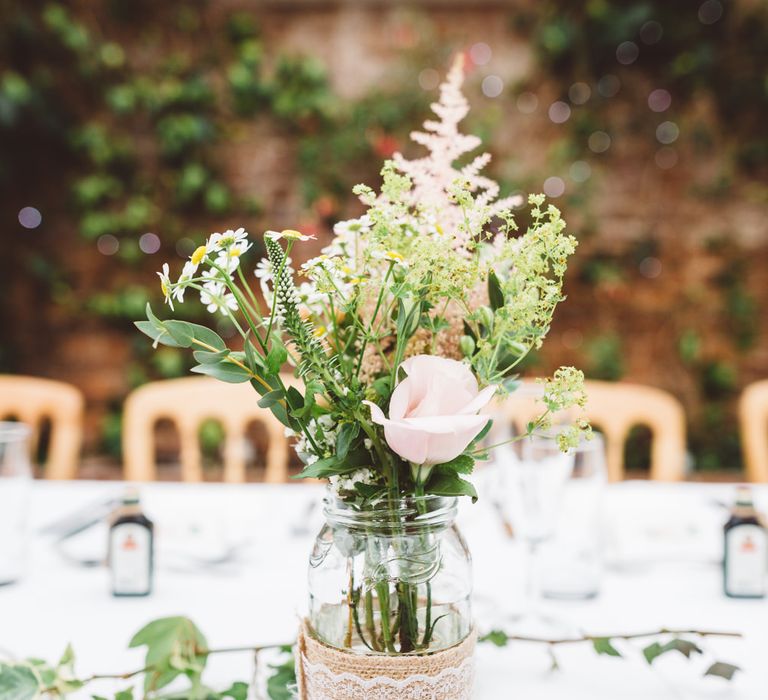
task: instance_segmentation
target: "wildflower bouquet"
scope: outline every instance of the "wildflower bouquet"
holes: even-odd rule
[[[511,210],[523,203],[517,198],[499,199],[499,185],[480,173],[491,157],[483,153],[462,166],[456,163],[481,142],[457,130],[469,107],[460,90],[463,77],[462,61],[456,61],[440,91],[440,100],[431,107],[437,116],[411,137],[428,150],[425,157],[409,161],[399,154],[384,165],[380,192],[360,184],[354,190],[367,210],[362,217],[335,225],[333,242],[294,272],[291,256],[296,246],[313,237],[291,230],[264,234],[267,257],[256,266],[260,297],[253,289],[241,262],[252,245],[243,229],[212,234],[190,257],[177,280],[171,280],[168,265],[159,273],[164,296],[171,309],[193,289],[210,312],[230,317],[242,340],[242,349],[232,349],[210,328],[177,320],[161,321],[147,308],[147,320],[136,325],[156,343],[191,349],[198,364],[191,371],[231,382],[249,382],[260,395],[259,405],[272,411],[296,440],[296,450],[305,466],[300,477],[328,478],[335,500],[358,512],[376,506],[391,528],[386,545],[347,544],[350,559],[362,553],[364,564],[345,573],[343,629],[338,645],[386,653],[408,653],[432,649],[437,634],[429,572],[440,568],[429,533],[419,533],[415,544],[406,542],[408,523],[428,513],[430,498],[478,497],[468,475],[488,451],[481,443],[491,423],[480,411],[497,395],[514,390],[517,367],[530,351],[541,346],[562,293],[563,274],[576,245],[558,211],[540,195],[529,196],[531,225],[519,233]],[[563,367],[545,382],[542,415],[528,426],[529,433],[544,427],[553,412],[585,402],[580,371]],[[559,435],[563,450],[577,441],[582,425],[575,425]],[[291,367],[302,382],[287,381],[284,367]],[[402,574],[418,560],[420,576]],[[397,576],[392,574],[392,561],[400,562]]]

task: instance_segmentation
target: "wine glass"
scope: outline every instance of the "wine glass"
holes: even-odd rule
[[[553,534],[566,483],[572,473],[574,465],[574,452],[562,452],[557,441],[557,433],[553,431],[522,437],[519,443],[519,449],[514,459],[509,461],[503,471],[502,496],[502,505],[515,537],[523,541],[526,547],[527,557],[524,605],[522,613],[511,618],[514,633],[530,636],[548,636],[561,632],[565,626],[550,614],[546,614],[541,605],[540,557],[541,547]]]
[[[0,585],[13,583],[21,576],[26,552],[26,516],[32,476],[29,453],[29,444],[30,430],[25,424],[14,422],[0,422]]]

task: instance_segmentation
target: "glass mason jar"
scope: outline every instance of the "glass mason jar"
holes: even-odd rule
[[[457,509],[456,498],[433,496],[407,497],[394,502],[383,500],[360,508],[341,500],[330,491],[325,499],[325,524],[317,536],[309,561],[309,620],[315,635],[327,645],[363,654],[401,654],[446,649],[462,641],[471,631],[471,560],[467,546],[455,524]]]

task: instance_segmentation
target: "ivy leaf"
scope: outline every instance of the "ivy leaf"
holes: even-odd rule
[[[234,699],[232,700],[247,700],[249,687],[247,683],[241,682],[234,682],[229,688],[221,693],[221,697],[229,697]]]
[[[501,630],[493,630],[488,633],[479,639],[480,642],[488,642],[498,647],[505,647],[508,643],[509,639],[507,634]]]
[[[200,364],[192,368],[190,372],[206,375],[228,383],[241,383],[248,382],[251,378],[250,374],[244,369],[230,362],[223,361],[218,364]]]
[[[602,654],[617,657],[621,657],[622,655],[615,647],[612,643],[610,638],[604,637],[600,638],[593,639],[593,647],[597,654]]]
[[[157,690],[167,685],[180,675],[184,674],[193,679],[199,679],[205,666],[207,654],[207,641],[195,624],[188,618],[179,616],[163,618],[151,622],[136,633],[129,643],[130,648],[146,646],[145,666],[153,668],[145,674],[145,690]]]
[[[336,441],[336,455],[339,460],[345,459],[352,443],[358,435],[360,430],[360,424],[356,422],[354,423],[343,423],[339,429]]]
[[[438,466],[434,468],[426,485],[425,492],[429,494],[443,496],[468,496],[472,498],[473,503],[477,501],[478,497],[475,487],[469,482],[459,477],[457,473],[450,469],[444,469]]]
[[[267,693],[270,700],[291,700],[295,697],[293,691],[296,681],[295,662],[292,656],[280,665],[269,665],[273,672],[269,676],[267,680]]]
[[[664,649],[669,651],[674,650],[679,652],[687,658],[690,658],[692,654],[699,654],[703,653],[701,648],[692,641],[680,638],[676,638],[664,645]]]
[[[710,666],[706,671],[704,675],[707,676],[717,676],[729,681],[731,680],[736,672],[742,670],[737,666],[729,663],[717,661]]]
[[[460,474],[471,474],[473,470],[475,462],[473,456],[462,454],[456,457],[451,461],[437,465],[441,470],[450,470]]]
[[[31,668],[25,665],[12,665],[0,664],[0,700],[31,700],[37,697],[39,688],[38,680]]]
[[[648,664],[652,664],[655,659],[659,656],[665,652],[663,645],[657,642],[654,642],[644,648],[643,649],[643,654]]]
[[[504,306],[505,301],[503,292],[498,278],[494,270],[490,269],[488,277],[488,293],[491,306],[494,311]]]

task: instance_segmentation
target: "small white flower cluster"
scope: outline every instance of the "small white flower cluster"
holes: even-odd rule
[[[167,303],[173,309],[173,299],[183,304],[186,288],[192,286],[200,290],[200,300],[212,314],[218,311],[227,316],[237,308],[237,302],[233,294],[227,292],[225,276],[233,274],[239,266],[241,257],[252,245],[248,240],[248,234],[242,227],[235,230],[228,230],[223,233],[212,233],[203,246],[199,246],[185,263],[177,282],[171,282],[169,265],[165,262],[161,272],[157,273],[160,278],[161,288]],[[196,277],[199,266],[208,263],[212,269],[205,270],[200,277]]]
[[[364,484],[368,485],[376,483],[377,479],[377,475],[371,468],[362,468],[348,474],[343,475],[329,476],[329,482],[330,488],[337,494],[355,491],[355,484]]]

